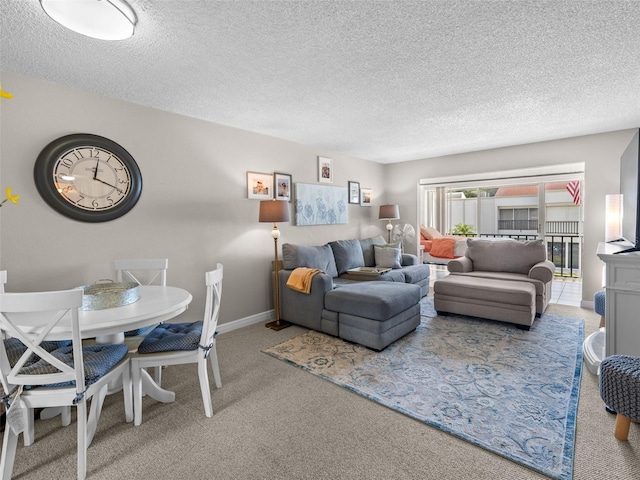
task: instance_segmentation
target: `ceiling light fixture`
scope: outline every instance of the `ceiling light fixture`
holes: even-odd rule
[[[133,35],[137,21],[135,13],[131,7],[123,0],[40,0],[41,6],[48,16],[62,25],[78,33],[94,38],[105,40],[120,40],[125,39]]]

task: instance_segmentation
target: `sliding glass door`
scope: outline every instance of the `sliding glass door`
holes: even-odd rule
[[[477,181],[457,181],[454,177],[448,182],[421,185],[422,192],[421,223],[434,228],[447,235],[460,235],[474,237],[508,237],[520,240],[544,239],[547,246],[548,258],[556,265],[557,275],[579,277],[583,227],[581,194],[582,174],[577,173],[570,175],[547,175],[525,181],[520,178],[500,178]]]

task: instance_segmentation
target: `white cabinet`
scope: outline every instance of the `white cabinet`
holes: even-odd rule
[[[630,247],[626,243],[599,243],[597,255],[606,265],[605,285],[606,295],[605,356],[617,354],[640,356],[640,252],[616,253]]]

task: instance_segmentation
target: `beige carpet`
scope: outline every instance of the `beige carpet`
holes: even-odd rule
[[[116,394],[107,399],[97,433],[88,455],[88,478],[93,479],[337,479],[466,479],[470,480],[517,479],[540,479],[544,476],[380,405],[264,354],[261,350],[303,332],[303,328],[293,327],[277,332],[256,325],[219,336],[219,348],[223,388],[213,392],[214,417],[208,419],[204,416],[195,367],[168,367],[163,375],[163,384],[177,392],[176,403],[167,406],[145,398],[142,426],[136,428],[123,422],[122,397]],[[640,471],[640,425],[632,424],[628,442],[618,442],[613,435],[615,417],[605,412],[597,390],[597,378],[584,369],[578,415],[574,476],[576,480],[637,479]],[[19,444],[13,478],[33,480],[72,479],[76,476],[75,425],[61,429],[58,419],[36,422],[36,443],[28,449]],[[585,336],[596,330],[600,317],[588,310],[552,305],[548,312],[570,317],[585,318]]]

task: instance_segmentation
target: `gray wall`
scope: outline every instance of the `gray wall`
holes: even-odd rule
[[[220,262],[226,266],[221,324],[261,314],[272,308],[270,272],[273,249],[270,224],[258,224],[258,201],[246,199],[246,171],[291,173],[294,182],[317,183],[317,155],[334,159],[334,185],[346,186],[348,180],[360,181],[361,186],[374,188],[373,208],[349,204],[349,225],[297,227],[293,223],[280,225],[281,241],[317,245],[339,238],[360,238],[386,232],[382,221],[377,220],[378,206],[383,203],[399,203],[402,222],[418,224],[418,179],[585,161],[585,226],[583,299],[590,302],[594,291],[600,288],[602,265],[595,255],[597,243],[604,238],[604,196],[618,191],[620,157],[636,130],[629,130],[386,165],[115,100],[28,77],[2,73],[2,88],[15,96],[13,100],[3,100],[0,109],[0,189],[10,185],[21,198],[19,206],[6,205],[0,209],[0,268],[8,270],[8,291],[69,288],[114,276],[112,262],[114,258],[169,257],[168,283],[188,289],[194,296],[194,302],[181,319],[197,319],[204,308],[204,272]],[[101,224],[80,223],[57,214],[40,198],[33,181],[33,165],[38,154],[47,143],[63,135],[82,132],[95,133],[119,142],[136,158],[144,177],[143,195],[135,208],[121,219]],[[415,241],[408,251],[417,249]]]
[[[272,309],[270,266],[273,256],[272,224],[258,223],[259,201],[246,199],[246,171],[291,173],[294,182],[317,183],[317,155],[333,158],[334,185],[347,187],[347,180],[359,181],[362,186],[374,188],[374,207],[348,206],[349,225],[296,227],[293,222],[280,225],[281,242],[320,244],[339,238],[356,238],[385,232],[377,215],[384,184],[384,165],[278,139],[143,107],[24,76],[2,73],[2,87],[13,94],[13,100],[3,99],[0,108],[1,189],[11,186],[20,197],[20,205],[5,204],[0,210],[0,268],[8,270],[8,291],[72,288],[104,278],[115,278],[112,261],[117,258],[169,258],[168,284],[187,288],[195,299],[181,320],[197,319],[204,310],[204,273],[220,261],[225,267],[221,323],[249,317]],[[100,224],[81,223],[67,218],[52,210],[40,197],[33,182],[33,168],[36,157],[46,144],[63,135],[82,132],[102,135],[124,146],[136,160],[143,174],[143,189],[141,199],[131,212],[117,220]]]
[[[596,256],[597,242],[604,241],[605,221],[605,195],[619,192],[619,171],[620,157],[637,130],[633,129],[608,133],[474,152],[401,163],[390,166],[387,173],[387,201],[401,204],[406,221],[415,225],[418,220],[418,180],[424,178],[434,178],[560,164],[585,162],[584,201],[583,292],[583,301],[591,302],[594,292],[601,288],[603,263]]]

